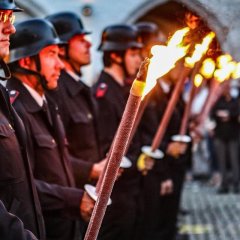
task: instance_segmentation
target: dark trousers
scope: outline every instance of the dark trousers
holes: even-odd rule
[[[153,240],[158,239],[159,225],[158,223],[160,207],[159,203],[160,193],[160,180],[158,174],[150,171],[147,175],[142,177],[141,188],[140,202],[137,226],[134,240]]]
[[[174,240],[177,232],[177,217],[179,210],[180,204],[183,185],[185,174],[185,170],[183,169],[179,169],[179,171],[178,171],[174,174],[172,179],[174,184],[174,190],[172,194],[160,197],[159,204],[160,205],[159,210],[160,210],[158,214],[159,218],[159,223],[158,221],[159,229],[158,238],[155,239],[162,240]]]
[[[224,140],[219,138],[215,138],[214,143],[215,150],[219,165],[219,169],[222,176],[222,186],[224,187],[228,187],[228,178],[227,169],[228,161],[230,164],[230,168],[232,172],[233,178],[233,183],[237,185],[239,181],[239,162],[238,145],[238,141],[236,140]]]
[[[115,189],[111,197],[112,201],[111,205],[107,207],[106,213],[104,217],[102,225],[99,233],[98,240],[133,240],[135,229],[137,210],[138,205],[137,203],[138,199],[137,195],[130,192],[123,191],[119,191]]]

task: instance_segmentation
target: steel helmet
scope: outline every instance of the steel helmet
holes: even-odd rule
[[[3,10],[13,10],[15,12],[23,11],[22,9],[18,8],[15,4],[14,0],[0,0],[0,9]]]
[[[61,40],[65,41],[69,41],[72,37],[78,34],[82,34],[86,35],[92,33],[86,30],[85,29],[81,20],[79,16],[76,14],[72,12],[61,12],[59,13],[53,14],[46,17],[47,20],[51,22],[54,26]]]
[[[98,50],[105,51],[124,51],[130,48],[142,48],[143,46],[139,39],[138,34],[136,27],[130,25],[124,24],[121,24],[117,25],[112,25],[105,28],[102,34],[101,42],[99,48],[98,46]]]
[[[158,25],[152,22],[138,22],[140,23],[136,23],[137,30],[140,37],[141,37],[142,41],[144,44],[148,44],[148,42],[153,40],[157,38],[159,32],[159,28]]]
[[[56,32],[52,24],[48,21],[44,19],[32,19],[30,20],[24,21],[20,23],[15,26],[16,30],[15,34],[11,36],[10,41],[10,52],[9,63],[14,62],[22,58],[36,55],[45,47],[51,45],[56,45],[63,44],[66,42],[61,41]]]
[[[22,9],[18,8],[15,4],[14,0],[0,0],[0,10],[13,10],[11,11],[18,12],[23,11]],[[8,67],[2,58],[1,60],[0,58],[0,67],[3,69],[5,76],[0,76],[1,81],[2,80],[6,80],[10,78],[11,76],[11,74]]]

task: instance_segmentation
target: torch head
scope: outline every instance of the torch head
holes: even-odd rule
[[[150,60],[147,56],[142,62],[140,66],[139,70],[137,74],[137,80],[144,82],[146,81],[148,67],[150,62]]]

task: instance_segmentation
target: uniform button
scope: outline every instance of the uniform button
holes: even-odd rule
[[[88,119],[92,119],[92,114],[90,113],[87,114]]]
[[[55,141],[56,140],[52,139],[52,143],[55,143]]]

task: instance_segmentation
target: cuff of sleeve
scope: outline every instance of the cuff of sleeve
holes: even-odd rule
[[[66,211],[67,215],[66,217],[73,219],[79,219],[81,218],[80,211],[80,203],[82,199],[84,191],[80,189],[73,188],[69,188],[69,192],[68,190],[66,194],[66,191],[64,192],[65,196]]]
[[[73,160],[72,163],[74,175],[76,183],[76,185],[78,188],[82,188],[84,185],[84,184],[88,183],[88,182],[90,178],[90,173],[93,166],[93,163],[86,162],[82,160]]]

